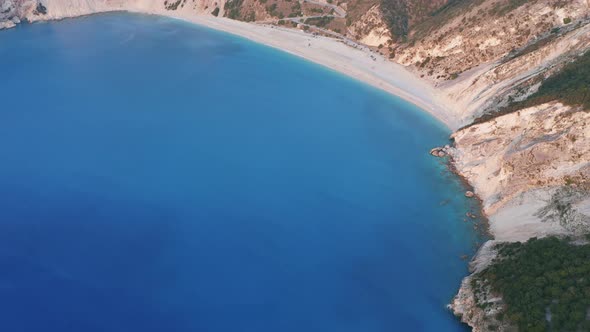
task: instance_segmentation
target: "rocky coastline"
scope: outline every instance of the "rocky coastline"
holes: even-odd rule
[[[452,149],[451,145],[444,145],[446,146],[432,148],[429,153],[432,156],[436,158],[442,159],[447,169],[459,179],[462,185],[465,190],[464,195],[467,198],[477,201],[478,209],[466,211],[464,221],[472,220],[477,222],[474,225],[474,229],[485,238],[493,238],[490,232],[490,227],[489,220],[483,208],[483,202],[479,196],[475,193],[475,189],[466,177],[456,168],[453,160]]]
[[[473,219],[477,219],[475,230],[480,231],[488,240],[481,244],[475,254],[469,261],[468,268],[470,275],[464,278],[461,283],[458,291],[447,307],[461,322],[471,327],[473,332],[486,332],[490,330],[486,328],[491,324],[495,326],[503,326],[502,322],[498,322],[496,318],[497,313],[503,309],[502,303],[500,298],[494,305],[483,308],[478,305],[480,301],[472,286],[474,281],[474,275],[484,270],[497,255],[497,253],[494,247],[497,243],[490,232],[489,221],[483,209],[483,200],[473,192],[474,189],[466,178],[457,169],[453,160],[451,146],[447,145],[443,147],[438,147],[431,149],[430,154],[435,157],[446,159],[445,163],[450,171],[460,178],[466,188],[470,188],[465,193],[465,197],[476,199],[480,208],[479,213],[479,217],[470,212],[466,212],[466,216]]]
[[[496,118],[493,123],[485,123],[461,129],[452,135],[454,145],[433,149],[432,154],[448,156],[452,169],[474,187],[474,193],[481,201],[483,214],[489,218],[491,239],[480,248],[470,264],[471,275],[464,279],[458,292],[448,308],[465,323],[472,327],[474,331],[516,331],[508,322],[498,321],[496,317],[503,307],[501,295],[489,296],[493,301],[487,300],[488,305],[483,309],[473,289],[473,276],[486,268],[495,257],[494,245],[503,242],[524,241],[534,237],[540,238],[551,235],[578,236],[590,232],[590,113],[558,103],[548,103]]]

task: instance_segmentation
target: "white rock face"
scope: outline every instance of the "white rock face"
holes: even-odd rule
[[[16,13],[16,4],[11,0],[0,1],[0,29],[9,28],[16,26],[12,19]]]
[[[455,141],[455,148],[450,150],[456,168],[474,186],[476,194],[482,199],[484,210],[491,220],[491,231],[497,240],[522,241],[534,236],[567,233],[569,225],[563,225],[562,221],[549,218],[536,212],[549,204],[560,187],[568,185],[574,189],[582,191],[584,185],[590,181],[590,113],[554,102],[526,109],[499,117],[487,122],[469,127],[458,131],[452,135]],[[584,203],[570,202],[578,207],[576,211],[584,211]]]

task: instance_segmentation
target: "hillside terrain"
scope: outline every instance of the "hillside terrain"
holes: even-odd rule
[[[481,275],[490,276],[503,261],[497,252],[507,243],[526,242],[524,253],[531,238],[551,236],[571,237],[571,241],[582,241],[590,228],[590,0],[211,0],[0,0],[0,28],[10,28],[23,21],[36,21],[84,15],[103,11],[128,10],[143,12],[176,12],[188,15],[205,15],[301,30],[334,38],[347,44],[357,43],[406,68],[438,92],[458,125],[448,146],[440,148],[440,156],[448,156],[456,171],[472,185],[489,221],[490,234],[494,239],[483,246],[471,264],[474,275],[465,279],[450,308],[476,331],[496,331],[529,330],[510,315],[501,315],[506,309],[512,298],[503,299],[504,283],[486,286],[494,296],[482,303],[480,290],[473,286]],[[532,331],[549,328],[535,321]],[[547,246],[567,248],[552,242]]]

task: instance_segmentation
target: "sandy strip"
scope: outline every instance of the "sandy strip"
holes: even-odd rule
[[[138,13],[159,15],[178,19],[237,35],[268,46],[273,47],[322,65],[369,84],[406,100],[425,110],[442,122],[451,130],[459,129],[459,123],[442,93],[436,91],[433,87],[410,72],[405,67],[387,60],[379,54],[370,51],[353,48],[336,39],[312,35],[299,30],[272,26],[252,24],[224,18],[218,18],[207,15],[190,15],[165,11],[151,11],[144,8],[130,11]]]

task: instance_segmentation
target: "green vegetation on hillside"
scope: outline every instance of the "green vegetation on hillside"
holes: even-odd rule
[[[383,17],[386,23],[394,38],[398,38],[401,40],[405,41],[408,35],[409,31],[409,21],[410,19],[407,7],[404,2],[400,1],[388,0],[381,0],[381,9],[383,13]]]
[[[241,7],[243,3],[243,0],[230,0],[225,3],[224,8],[227,17],[231,19],[239,19],[241,14]]]
[[[496,16],[503,16],[507,14],[511,11],[516,9],[521,6],[522,6],[528,2],[533,2],[535,1],[527,0],[504,0],[506,1],[496,3],[494,7],[491,9],[490,14],[492,14]]]
[[[551,43],[556,40],[558,36],[559,28],[553,28],[552,33],[542,38],[538,39],[521,49],[513,52],[503,59],[503,62],[507,62],[514,59],[518,57],[524,56],[538,50],[543,47]]]
[[[590,110],[590,51],[586,53],[564,67],[560,72],[544,81],[538,91],[522,102],[514,105],[520,104],[526,107],[541,104],[550,101],[557,100],[569,105],[581,105]]]
[[[177,10],[179,6],[184,7],[184,4],[186,0],[179,0],[172,2],[170,2],[166,0],[164,3],[166,9],[169,10]]]
[[[525,243],[505,243],[498,245],[499,255],[489,267],[474,278],[473,286],[476,292],[481,294],[485,285],[490,286],[493,293],[501,293],[506,310],[498,315],[498,320],[507,321],[518,327],[520,332],[553,331],[590,331],[590,322],[587,318],[590,307],[590,245],[573,245],[568,240],[549,237],[542,239],[533,238]],[[478,304],[485,307],[485,303]]]
[[[369,11],[369,9],[380,2],[380,0],[347,0],[345,2],[347,7],[346,14],[346,25],[349,26],[354,22],[358,21],[361,17]]]
[[[458,16],[463,15],[473,6],[476,6],[484,0],[448,0],[445,4],[436,8],[430,8],[431,10],[427,12],[423,11],[428,7],[420,9],[421,12],[414,14],[419,15],[423,18],[416,22],[416,26],[413,29],[413,40],[418,40],[423,38],[428,35],[437,31],[449,21]]]
[[[433,27],[440,27],[442,22],[437,19],[444,15],[439,15],[455,5],[459,3],[472,2],[473,0],[415,0],[410,1],[406,0],[381,0],[381,7],[385,21],[393,35],[402,41],[406,41],[413,27],[417,25],[417,29],[418,33],[423,30],[429,30]]]
[[[303,16],[302,8],[300,3],[298,2],[297,2],[291,6],[291,13],[289,13],[288,17],[298,17]]]
[[[566,65],[556,74],[550,77],[544,81],[537,92],[531,95],[525,100],[518,102],[513,102],[499,111],[491,114],[483,115],[472,123],[480,123],[505,114],[511,113],[524,108],[530,107],[557,100],[567,105],[576,106],[581,106],[586,110],[590,110],[590,52],[586,52],[584,55],[580,56],[574,61]]]
[[[324,27],[331,22],[334,18],[335,17],[329,16],[323,16],[321,17],[309,18],[305,20],[304,24],[314,25],[320,27]]]
[[[486,1],[484,0],[381,0],[382,8],[386,22],[394,35],[410,42],[422,39],[428,35],[439,32],[443,26],[454,18],[463,16],[462,25],[461,29],[465,28],[471,22],[475,22],[488,16],[493,16],[498,17],[508,15],[513,11],[526,4],[531,4],[540,0],[500,0],[493,2],[487,2],[491,5],[485,6],[480,6],[477,11],[473,10]]]

